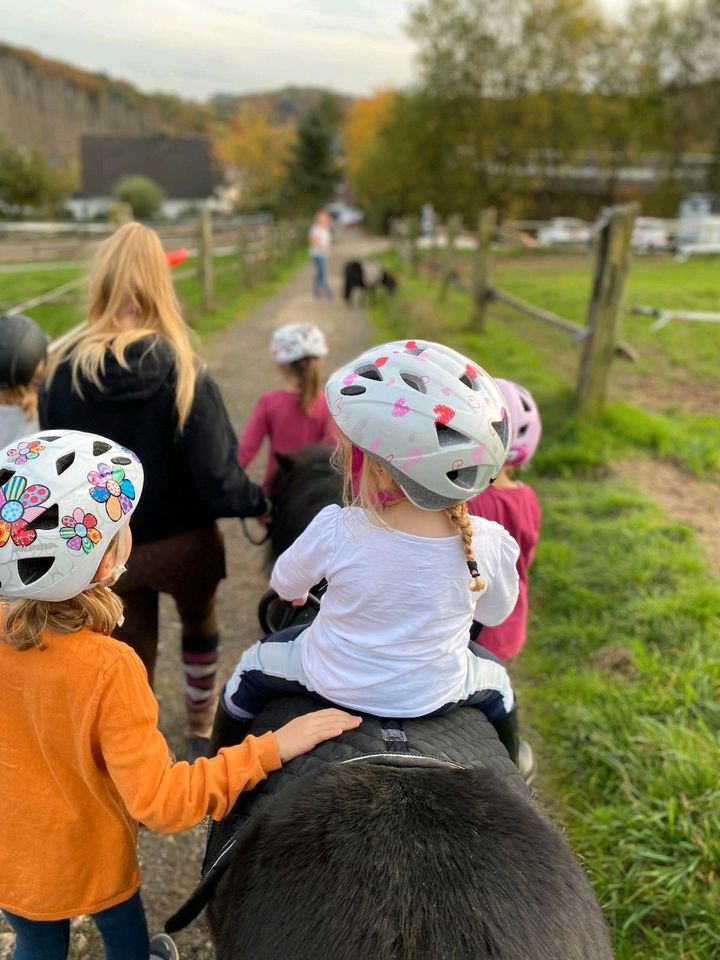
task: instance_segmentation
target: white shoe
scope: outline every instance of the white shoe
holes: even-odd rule
[[[533,781],[537,773],[537,769],[532,748],[527,741],[521,739],[519,744],[518,759],[518,764],[519,770],[523,778],[528,785]]]
[[[154,936],[150,942],[150,960],[180,960],[180,956],[177,947],[172,939],[165,932]]]

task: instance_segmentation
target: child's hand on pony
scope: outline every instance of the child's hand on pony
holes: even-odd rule
[[[281,760],[284,763],[312,749],[321,742],[338,736],[344,732],[360,725],[362,718],[351,715],[339,709],[330,708],[313,712],[294,719],[274,732]]]

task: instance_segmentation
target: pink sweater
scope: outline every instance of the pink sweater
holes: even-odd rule
[[[519,577],[519,596],[513,612],[500,624],[494,627],[484,626],[477,640],[481,645],[504,660],[515,655],[525,643],[528,602],[527,573],[533,561],[535,547],[538,539],[541,519],[540,505],[533,490],[525,484],[521,484],[516,488],[498,489],[491,487],[469,501],[467,505],[470,513],[501,524],[516,540],[520,548],[517,566]]]
[[[265,438],[269,437],[270,447],[262,488],[267,492],[270,482],[277,469],[276,453],[292,452],[317,443],[335,446],[336,436],[333,419],[330,415],[324,395],[320,395],[314,403],[309,416],[302,413],[298,394],[284,389],[279,389],[262,395],[255,406],[240,440],[238,452],[238,462],[245,469],[256,455]]]

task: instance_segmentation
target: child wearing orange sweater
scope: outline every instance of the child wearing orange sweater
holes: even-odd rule
[[[206,815],[220,820],[231,808],[240,792],[251,788],[286,761],[361,722],[340,710],[319,710],[275,731],[222,750],[213,759],[174,763],[157,724],[158,710],[141,661],[130,647],[110,637],[122,614],[122,604],[110,588],[124,568],[131,544],[128,522],[142,492],[143,470],[133,453],[91,434],[60,430],[32,437],[38,457],[19,466],[6,451],[0,451],[0,823],[0,908],[16,934],[15,960],[64,960],[68,953],[70,917],[91,913],[100,931],[108,960],[144,960],[177,956],[171,941],[163,934],[150,942],[139,892],[140,877],[136,848],[138,821],[155,830],[171,833],[192,827]]]

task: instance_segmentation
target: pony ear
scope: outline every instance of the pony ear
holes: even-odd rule
[[[279,469],[284,473],[288,473],[292,471],[296,465],[296,460],[291,454],[283,453],[275,453],[276,459]]]

